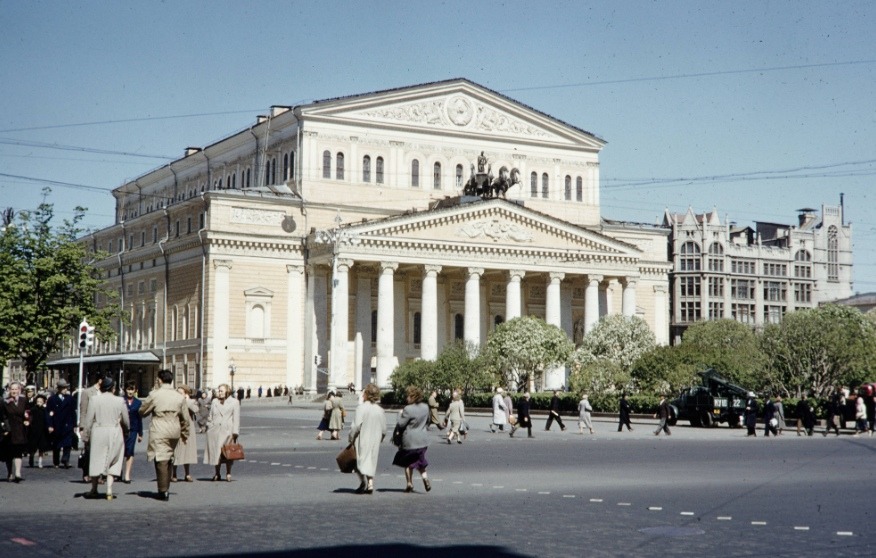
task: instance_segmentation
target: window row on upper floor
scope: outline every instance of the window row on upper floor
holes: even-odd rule
[[[326,149],[322,155],[322,179],[346,180],[345,156],[343,152],[334,153]],[[378,156],[372,160],[371,155],[363,155],[361,169],[361,182],[366,183],[372,183],[372,162],[374,171],[373,179],[376,184],[385,184],[385,163],[383,157]],[[550,198],[550,179],[548,173],[542,173],[532,172],[530,176],[530,197],[546,199]],[[563,199],[568,200],[584,201],[584,180],[582,176],[576,176],[566,175],[564,179]],[[419,159],[413,159],[410,164],[409,174],[407,182],[413,188],[419,188],[424,185],[421,166]],[[431,188],[435,190],[443,190],[445,178],[441,162],[434,162],[432,166]],[[466,183],[465,170],[463,164],[457,164],[454,169],[453,182],[453,188],[462,189]],[[507,176],[512,173],[504,166],[498,170],[498,176]]]

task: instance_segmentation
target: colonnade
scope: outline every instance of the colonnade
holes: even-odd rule
[[[395,274],[399,267],[398,262],[381,262],[378,267],[376,337],[376,383],[382,387],[388,387],[390,375],[397,364],[395,341],[397,325],[396,320]],[[345,378],[348,370],[347,347],[349,340],[349,271],[353,264],[353,260],[339,260],[335,265],[332,294],[333,306],[330,332],[332,355],[330,366],[330,379]],[[433,361],[438,357],[439,337],[438,277],[443,268],[439,265],[423,265],[422,269],[420,358]],[[465,280],[463,321],[465,341],[481,344],[481,283],[486,269],[480,267],[462,267]],[[549,272],[537,271],[537,275],[546,275],[545,303],[545,322],[561,328],[562,305],[561,286],[567,275],[562,272]],[[604,280],[604,274],[580,274],[585,278],[584,315],[584,334],[590,332],[600,319],[600,285]],[[523,316],[522,284],[528,270],[516,269],[504,271],[506,280],[505,320]],[[622,314],[633,317],[636,311],[636,275],[620,278],[622,288]],[[360,287],[357,291],[356,314],[360,314],[370,306],[370,280],[366,291],[360,281]],[[360,315],[357,319],[357,328],[364,324]],[[368,297],[366,307],[363,297]]]

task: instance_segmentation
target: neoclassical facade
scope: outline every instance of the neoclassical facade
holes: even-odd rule
[[[498,323],[523,315],[540,316],[579,340],[604,314],[621,313],[645,318],[661,344],[669,341],[669,270],[666,229],[603,221],[599,203],[599,153],[605,144],[600,138],[462,78],[329,100],[293,107],[275,107],[252,126],[204,148],[188,148],[184,157],[116,188],[116,223],[84,239],[93,249],[111,254],[99,266],[118,295],[129,320],[117,324],[118,337],[100,342],[87,362],[150,382],[158,367],[172,368],[179,382],[211,387],[224,382],[251,387],[285,385],[315,392],[327,385],[362,384],[372,380],[386,387],[395,365],[411,359],[433,359],[456,337],[481,345]],[[52,365],[61,370],[75,354],[72,342]],[[567,381],[561,369],[545,379],[545,387],[557,387]]]

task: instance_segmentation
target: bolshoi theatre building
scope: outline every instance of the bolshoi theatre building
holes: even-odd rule
[[[250,126],[203,148],[187,148],[183,157],[115,188],[115,223],[82,239],[94,250],[111,254],[98,265],[107,283],[116,291],[128,320],[115,324],[117,336],[99,341],[86,358],[88,369],[136,379],[146,391],[160,368],[173,370],[177,382],[202,387],[234,382],[235,388],[287,386],[312,393],[330,386],[363,385],[371,380],[386,388],[397,364],[414,359],[434,359],[456,338],[482,345],[496,325],[522,315],[537,316],[559,327],[577,342],[607,313],[643,317],[663,345],[669,341],[669,272],[666,228],[605,220],[600,213],[599,154],[606,142],[594,135],[463,78],[444,81],[319,101],[295,107],[276,106]],[[78,347],[71,342],[49,365],[57,374],[78,364]],[[563,369],[545,376],[544,389],[567,383]]]

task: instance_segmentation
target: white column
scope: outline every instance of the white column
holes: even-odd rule
[[[422,285],[421,318],[421,359],[426,360],[436,360],[438,355],[437,290],[437,276],[442,268],[436,265],[425,265]]]
[[[522,279],[525,275],[525,271],[519,270],[513,270],[508,272],[508,282],[506,288],[506,313],[505,320],[509,321],[522,315],[522,302],[521,291]]]
[[[347,362],[349,321],[349,269],[353,264],[353,260],[343,259],[335,259],[332,294],[331,355],[329,382],[330,386],[343,386],[349,383]]]
[[[656,285],[653,287],[654,295],[654,321],[653,328],[658,345],[668,345],[670,340],[669,337],[669,323],[668,310],[667,289],[667,285]]]
[[[556,327],[561,327],[561,282],[565,275],[564,273],[556,272],[551,272],[548,276],[548,282],[546,288],[545,313],[545,322]],[[564,366],[550,367],[544,371],[544,384],[546,389],[559,389],[564,383]]]
[[[392,262],[381,262],[378,286],[378,300],[377,339],[376,348],[377,355],[376,378],[379,388],[389,388],[389,378],[393,370],[394,340],[394,273],[399,264]]]
[[[465,288],[464,338],[466,342],[470,342],[476,345],[480,345],[480,278],[484,272],[484,268],[467,268],[468,277]]]
[[[230,273],[233,264],[230,260],[214,260],[213,264],[215,272],[214,293],[211,314],[213,321],[213,344],[214,350],[212,356],[211,377],[205,379],[207,385],[217,386],[223,383],[229,383],[229,356],[227,348],[229,344],[230,333],[229,324]]]
[[[631,317],[635,315],[636,311],[636,293],[637,279],[634,277],[627,277],[623,283],[622,302],[622,314],[626,317]]]
[[[599,285],[603,279],[603,275],[587,275],[587,285],[585,291],[585,313],[584,317],[585,321],[585,335],[594,329],[599,320]]]
[[[287,317],[286,340],[286,378],[285,383],[290,390],[300,385],[304,385],[304,369],[303,364],[304,346],[303,342],[304,336],[304,309],[302,303],[304,299],[304,265],[287,265]]]
[[[549,324],[561,327],[561,282],[566,274],[555,272],[550,272],[546,292],[545,321]]]
[[[372,352],[371,348],[372,330],[371,332],[372,324],[371,318],[372,314],[372,300],[371,283],[372,279],[370,274],[363,274],[360,270],[357,274],[356,309],[356,331],[362,334],[362,344],[361,367],[358,374],[359,382],[363,386],[371,381],[371,360]]]

